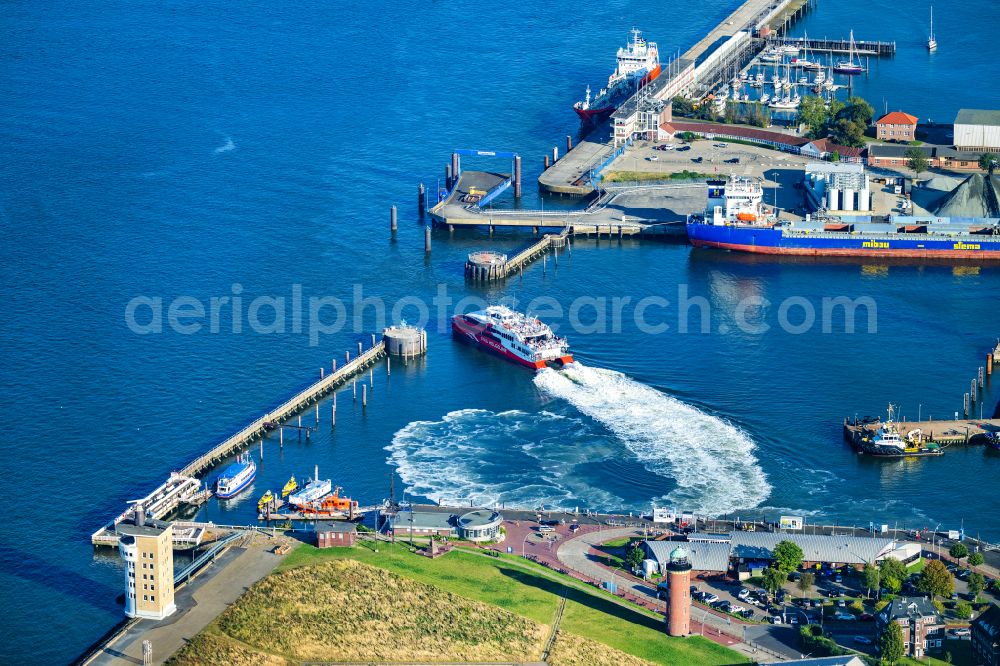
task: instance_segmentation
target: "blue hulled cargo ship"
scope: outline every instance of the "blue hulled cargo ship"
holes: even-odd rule
[[[988,219],[958,222],[951,218],[901,219],[890,216],[879,221],[858,221],[830,216],[793,222],[777,221],[773,212],[763,205],[763,187],[758,179],[734,175],[726,181],[709,181],[709,210],[703,215],[689,215],[687,226],[688,239],[696,247],[707,247],[762,254],[806,256],[838,256],[916,258],[939,258],[985,262],[1000,262],[1000,221]]]

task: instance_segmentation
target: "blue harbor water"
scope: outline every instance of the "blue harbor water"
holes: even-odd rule
[[[579,4],[561,0],[531,6],[430,3],[403,10],[396,5],[300,3],[5,3],[0,31],[0,282],[4,311],[0,399],[7,425],[0,462],[6,501],[0,574],[5,663],[65,663],[120,619],[124,577],[114,553],[93,553],[89,534],[189,460],[311,381],[381,324],[372,301],[354,315],[355,296],[383,299],[387,318],[418,319],[419,309],[399,299],[478,296],[486,300],[553,298],[564,310],[535,309],[569,336],[579,367],[535,375],[452,341],[445,319],[432,304],[427,358],[374,370],[367,411],[341,391],[335,432],[329,428],[330,401],[322,403],[319,432],[309,440],[268,441],[254,488],[229,503],[211,502],[199,515],[228,523],[253,521],[257,496],[316,466],[364,505],[386,497],[394,473],[396,493],[423,500],[640,511],[654,501],[713,514],[804,514],[808,520],[959,527],[1000,540],[992,492],[1000,481],[1000,458],[976,447],[925,460],[879,461],[858,458],[840,439],[843,417],[881,413],[892,400],[910,417],[952,415],[1000,327],[1000,270],[963,267],[786,261],[690,250],[685,244],[581,241],[554,266],[532,266],[520,281],[483,289],[465,287],[461,267],[468,252],[491,244],[509,251],[526,242],[524,235],[434,232],[433,253],[425,258],[416,206],[417,182],[434,187],[455,147],[516,150],[525,156],[526,207],[543,205],[533,187],[544,153],[577,129],[571,104],[610,73],[614,52],[635,23],[666,52],[689,47],[736,4],[607,2],[581,12]],[[902,16],[889,4],[846,0],[821,4],[803,25],[811,34],[899,41],[897,58],[879,63],[857,91],[926,119],[949,120],[960,106],[1000,108],[989,45],[1000,39],[997,7],[982,0],[936,9],[937,55],[923,50],[925,3]],[[214,330],[137,334],[126,325],[126,303],[138,296],[163,299],[164,316],[173,299],[229,298]],[[347,303],[345,329],[310,340],[309,318],[298,331],[290,306],[299,287],[304,297],[334,297]],[[251,331],[249,303],[268,294],[288,302],[283,333]],[[876,316],[860,315],[851,335],[841,312],[822,325],[822,298],[871,298]],[[635,305],[649,295],[671,301],[647,311],[648,320],[670,325],[663,334],[639,330]],[[605,330],[573,331],[570,305],[585,324],[607,303]],[[794,325],[812,308],[818,320],[803,331],[781,329],[782,302]],[[389,241],[389,204],[400,205],[400,233]],[[740,302],[769,301],[740,326]],[[507,164],[485,161],[464,166],[506,170]],[[990,412],[1000,393],[994,383],[985,409]],[[230,305],[243,298],[237,326]]]

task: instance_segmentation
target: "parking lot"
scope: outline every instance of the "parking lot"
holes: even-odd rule
[[[742,619],[773,625],[768,627],[761,624],[748,626],[746,630],[748,639],[775,650],[781,650],[777,643],[790,647],[797,645],[798,628],[804,624],[820,624],[826,635],[842,645],[870,654],[874,652],[875,636],[874,604],[879,590],[873,590],[870,599],[864,585],[862,574],[847,570],[812,571],[816,581],[804,595],[795,580],[788,580],[775,598],[749,582],[737,582],[719,575],[694,579],[692,589],[695,599],[694,617],[710,612],[709,608],[722,612],[734,613]],[[967,581],[969,570],[947,563],[955,575],[955,596],[945,602],[947,624],[963,623],[950,612],[956,601],[969,598]],[[921,595],[915,585],[918,574],[912,573],[900,594]],[[954,627],[948,631],[948,640],[969,640],[968,630]],[[995,587],[982,593],[981,598],[997,602],[1000,597]],[[862,601],[864,611],[860,613],[854,601]],[[925,558],[934,554],[924,551]]]
[[[686,171],[717,175],[722,179],[732,174],[764,178],[765,204],[779,206],[785,219],[802,218],[802,193],[794,184],[801,182],[805,165],[816,160],[756,146],[730,143],[723,141],[698,140],[691,143],[637,141],[607,168],[607,172],[616,171],[671,174]],[[669,150],[653,149],[662,145],[674,146]]]

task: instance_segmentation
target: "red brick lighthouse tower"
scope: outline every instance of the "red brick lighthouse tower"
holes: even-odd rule
[[[670,636],[688,636],[690,631],[691,594],[690,585],[691,566],[687,552],[679,545],[670,554],[667,568],[668,582],[667,631]]]

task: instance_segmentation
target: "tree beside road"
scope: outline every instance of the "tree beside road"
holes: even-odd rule
[[[945,598],[949,598],[954,591],[954,578],[942,561],[938,560],[933,560],[929,562],[921,573],[917,583],[917,588],[933,597],[938,596]]]

